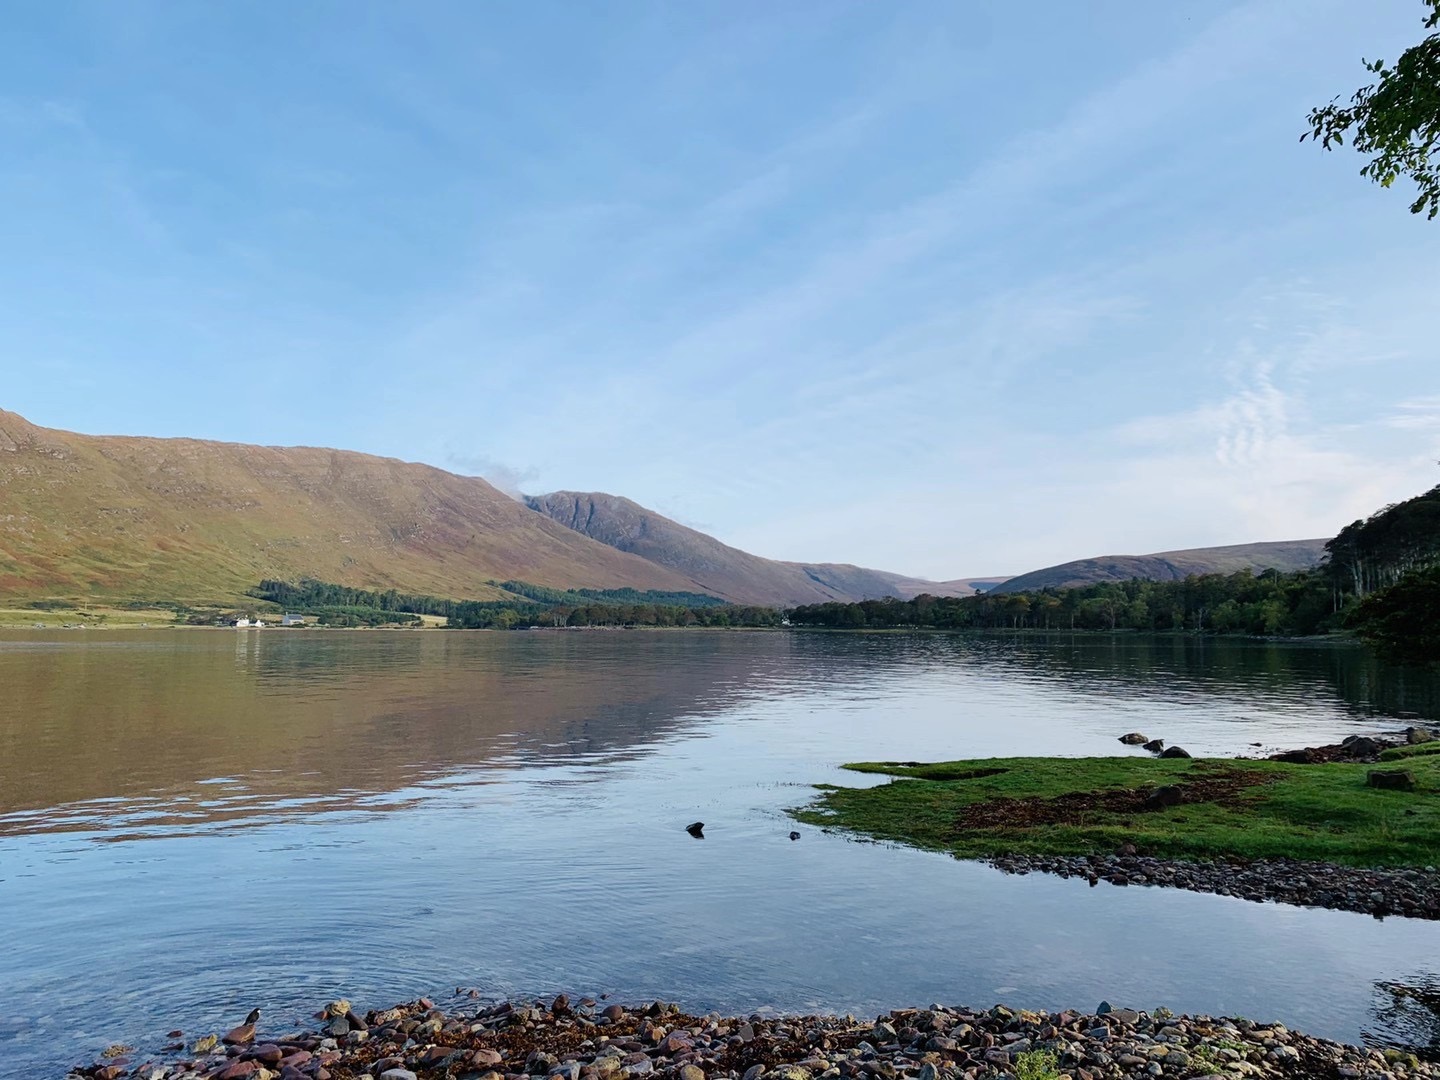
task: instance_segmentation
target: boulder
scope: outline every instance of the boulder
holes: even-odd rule
[[[1356,758],[1376,758],[1387,747],[1385,743],[1375,739],[1361,736],[1346,740],[1342,745],[1349,756]]]
[[[1193,756],[1181,747],[1177,746],[1172,746],[1161,752],[1160,757],[1169,759],[1184,758],[1189,758]]]
[[[1301,764],[1314,764],[1317,760],[1317,756],[1314,750],[1309,748],[1287,751],[1272,755],[1272,760],[1288,763]]]
[[[1173,785],[1166,785],[1156,789],[1145,799],[1144,808],[1150,810],[1156,810],[1178,805],[1184,801],[1183,791],[1181,787]]]
[[[1153,753],[1158,753],[1164,750],[1165,744],[1163,740],[1159,739],[1154,739],[1143,744],[1143,749]]]
[[[1411,791],[1415,790],[1415,782],[1413,774],[1408,770],[1370,770],[1367,774],[1367,782],[1368,786],[1381,789]]]
[[[222,1041],[228,1045],[241,1045],[253,1042],[255,1037],[255,1024],[247,1023],[232,1029],[222,1036]]]
[[[1412,726],[1406,729],[1405,733],[1407,742],[1412,745],[1416,745],[1433,741],[1436,737],[1426,729]]]
[[[1119,737],[1119,741],[1127,745],[1141,745],[1148,741],[1146,736],[1137,732],[1131,732]]]

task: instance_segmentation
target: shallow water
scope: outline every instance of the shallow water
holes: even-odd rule
[[[835,768],[846,760],[1129,753],[1115,736],[1136,729],[1203,754],[1311,744],[1440,714],[1436,680],[1382,669],[1354,646],[1089,636],[983,637],[676,632],[376,633],[260,631],[0,633],[0,1073],[57,1073],[115,1040],[153,1046],[173,1026],[195,1035],[226,1027],[258,1004],[275,1032],[341,993],[367,1008],[473,986],[487,995],[605,992],[620,1000],[670,998],[700,1009],[874,1011],[919,1002],[1091,1008],[1098,1002],[1259,1017],[1341,1039],[1402,1038],[1384,982],[1422,983],[1440,973],[1440,924],[1001,873],[936,855],[855,842],[807,828],[791,843],[785,809],[809,800],[811,784],[874,782]],[[694,819],[707,822],[703,842],[682,831]]]

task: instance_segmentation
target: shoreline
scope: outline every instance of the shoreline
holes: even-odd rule
[[[1113,1080],[1133,1076],[1365,1078],[1440,1077],[1440,1067],[1405,1050],[1360,1047],[1292,1032],[1281,1024],[1114,1008],[1103,1001],[1094,1012],[1033,1012],[998,1006],[989,1009],[937,1006],[893,1010],[869,1021],[835,1015],[727,1017],[686,1013],[680,1006],[659,1002],[633,1007],[562,995],[549,1002],[485,1005],[474,1001],[445,1011],[427,999],[361,1015],[345,1000],[325,1005],[312,1029],[271,1034],[263,1020],[239,1025],[222,1036],[193,1034],[156,1056],[135,1055],[131,1047],[113,1046],[93,1064],[74,1067],[68,1075],[93,1080],[212,1078],[219,1080],[426,1080],[443,1077],[482,1080],[637,1080],[987,1080],[1013,1076],[1026,1080]]]

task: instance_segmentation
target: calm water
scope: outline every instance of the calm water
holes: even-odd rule
[[[1440,924],[1266,905],[1204,895],[1005,875],[941,856],[860,843],[808,829],[793,843],[784,809],[807,801],[814,782],[867,783],[835,767],[851,759],[1126,753],[1115,737],[1134,728],[1197,752],[1254,752],[1251,743],[1290,747],[1393,726],[1392,718],[1440,718],[1440,685],[1380,669],[1348,647],[1090,637],[1030,639],[698,633],[336,633],[270,632],[0,633],[0,1071],[56,1073],[113,1040],[152,1045],[175,1025],[192,1035],[225,1027],[259,1004],[276,1031],[340,993],[368,1007],[472,985],[491,995],[587,992],[626,999],[673,998],[702,1009],[874,1011],[929,1001],[1055,1008],[1112,1002],[1273,1018],[1335,1038],[1396,1037],[1383,982],[1421,983],[1440,972]],[[704,842],[682,831],[695,818],[707,822]]]

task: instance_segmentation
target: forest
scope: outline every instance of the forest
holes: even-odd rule
[[[772,608],[733,605],[704,594],[633,590],[561,590],[515,581],[493,583],[520,599],[488,601],[446,599],[431,596],[359,589],[313,580],[294,583],[266,579],[249,595],[316,618],[321,625],[333,626],[417,625],[422,614],[446,618],[446,627],[472,629],[508,629],[531,626],[560,627],[616,626],[701,627],[760,627],[781,625],[782,613]]]
[[[792,625],[831,628],[1044,629],[1178,631],[1306,636],[1347,629],[1374,641],[1395,658],[1421,662],[1440,659],[1440,485],[1425,493],[1348,525],[1327,546],[1327,559],[1316,569],[1289,574],[1273,571],[1191,576],[1181,581],[1160,582],[1139,580],[1101,583],[1070,589],[948,598],[923,595],[910,600],[888,599],[802,606],[788,613]]]

